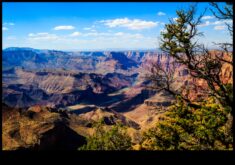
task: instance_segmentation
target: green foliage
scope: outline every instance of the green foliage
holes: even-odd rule
[[[87,138],[87,144],[78,149],[83,150],[126,150],[130,149],[132,144],[131,142],[131,138],[126,134],[125,129],[123,126],[119,125],[113,125],[111,129],[106,131],[102,122],[98,122],[94,127],[95,131],[94,135],[90,137]]]
[[[187,50],[193,49],[193,44],[191,40],[193,38],[197,35],[201,35],[203,33],[198,33],[196,27],[200,22],[200,18],[196,21],[194,21],[195,7],[192,6],[189,11],[181,10],[176,11],[178,18],[175,20],[170,22],[170,24],[166,24],[165,27],[165,32],[161,33],[162,38],[161,49],[170,53],[170,55],[174,56],[178,53],[186,53]]]
[[[144,137],[142,143],[142,147],[149,150],[227,150],[232,149],[233,140],[232,127],[231,128],[232,123],[229,118],[230,114],[227,110],[220,105],[215,103],[215,98],[210,98],[202,103],[201,104],[201,108],[192,108],[188,106],[180,99],[178,99],[177,104],[171,107],[167,113],[165,119],[161,121],[153,128],[144,133]]]

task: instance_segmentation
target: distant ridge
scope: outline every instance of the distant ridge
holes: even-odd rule
[[[133,51],[150,52],[161,52],[161,49],[160,48],[152,49],[154,48],[150,49],[140,48],[141,49],[135,48],[131,49],[121,48],[115,48],[99,49],[86,49],[82,50],[78,49],[62,50],[58,49],[41,49],[26,47],[9,47],[2,50],[5,51],[10,51],[25,50],[29,50],[37,52],[40,51],[55,51],[72,52],[96,52],[105,51],[112,52],[110,51],[116,52],[120,52]]]
[[[9,47],[2,50],[6,51],[10,51],[23,50],[21,49],[26,50],[38,50],[40,49],[36,49],[28,47]]]

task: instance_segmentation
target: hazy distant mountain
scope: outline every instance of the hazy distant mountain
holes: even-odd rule
[[[125,54],[120,52],[68,52],[52,50],[41,50],[29,48],[8,48],[3,50],[2,59],[3,65],[3,69],[7,69],[13,67],[22,67],[28,69],[64,69],[69,70],[92,71],[97,71],[102,68],[102,70],[106,70],[106,72],[110,70],[122,69],[124,70],[128,69],[132,67],[137,67],[137,62],[131,59],[127,58]],[[100,64],[104,64],[103,67],[104,68],[100,67]]]

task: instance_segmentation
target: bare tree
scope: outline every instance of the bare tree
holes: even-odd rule
[[[146,77],[144,77],[152,82],[152,85],[148,86],[148,88],[156,90],[159,92],[163,90],[165,90],[174,95],[176,95],[177,92],[173,90],[175,89],[171,86],[175,80],[174,77],[174,75],[176,67],[175,62],[172,62],[169,68],[163,66],[163,63],[150,63],[151,67],[149,71],[151,73],[147,74],[146,73]]]

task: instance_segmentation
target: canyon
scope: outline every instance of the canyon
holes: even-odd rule
[[[159,51],[98,51],[96,52],[43,50],[28,48],[12,48],[3,49],[2,60],[2,89],[3,139],[3,150],[31,149],[52,149],[56,147],[59,149],[76,149],[80,146],[85,143],[84,139],[95,131],[92,127],[93,123],[103,119],[107,127],[120,123],[128,127],[128,134],[132,137],[132,141],[137,144],[140,140],[138,134],[155,125],[170,105],[174,104],[175,99],[172,95],[165,91],[157,92],[147,87],[152,83],[145,77],[151,69],[152,64],[156,63],[160,63],[168,70],[171,66],[172,59],[169,55]],[[189,76],[189,72],[184,65],[176,65],[174,72],[175,81],[173,84],[174,88],[181,89],[189,84],[196,83],[198,88],[190,90],[189,96],[193,99],[201,99],[205,96],[206,83],[200,80],[196,80]],[[221,76],[228,82],[232,81],[232,69],[225,65]],[[73,145],[66,144],[72,140]],[[60,142],[65,140],[65,144]]]

